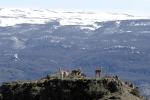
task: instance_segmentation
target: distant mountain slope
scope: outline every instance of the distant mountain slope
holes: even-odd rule
[[[139,86],[143,87],[146,89],[145,94],[149,95],[150,88],[146,88],[150,85],[150,61],[149,63],[150,55],[150,47],[149,43],[150,33],[150,19],[142,19],[127,15],[119,15],[126,17],[117,17],[118,15],[108,14],[114,16],[114,17],[109,16],[107,20],[110,19],[108,22],[101,19],[105,17],[96,14],[92,15],[97,17],[92,17],[89,15],[94,13],[85,13],[81,12],[75,13],[67,12],[59,15],[59,13],[50,11],[44,10],[45,12],[38,10],[28,10],[24,12],[22,10],[2,9],[0,11],[1,18],[0,29],[0,82],[11,80],[23,80],[34,79],[42,76],[55,70],[61,66],[65,68],[70,69],[77,67],[82,68],[88,75],[92,76],[93,72],[90,71],[98,66],[102,66],[104,74],[117,74],[121,76],[121,78],[135,82]],[[48,19],[51,14],[56,18],[52,19]],[[25,17],[34,17],[32,20]],[[63,21],[68,23],[63,25]],[[73,23],[67,21],[76,21]],[[21,14],[25,14],[23,18]],[[83,14],[85,17],[79,16]],[[21,22],[15,22],[20,20],[21,18]],[[45,16],[45,13],[49,15]],[[77,22],[75,19],[77,16]],[[48,17],[46,18],[43,20],[44,17]],[[90,23],[85,23],[90,21]],[[77,23],[80,21],[82,23]],[[14,20],[11,18],[14,17]],[[91,18],[96,18],[96,20],[94,19]],[[48,21],[45,23],[43,22]]]

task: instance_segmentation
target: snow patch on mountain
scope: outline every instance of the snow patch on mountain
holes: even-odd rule
[[[24,42],[23,42],[16,37],[12,36],[14,37],[11,37],[11,39],[14,43],[14,45],[13,45],[15,49],[24,49],[25,47]]]
[[[95,28],[90,26],[83,26],[79,28],[82,30],[95,30]]]
[[[130,50],[130,53],[135,54],[140,54],[144,53],[137,48],[138,47],[132,46],[128,46],[118,45],[114,45],[116,46],[105,48],[104,49],[104,50],[108,50],[110,52],[117,52],[114,50],[119,49],[117,50],[122,49],[126,49]]]
[[[15,55],[14,53],[14,57],[15,61],[18,61],[19,59],[17,52]]]
[[[137,48],[133,46],[125,46],[119,45],[115,45],[115,46],[108,48],[104,48],[105,50],[110,49],[123,49],[127,48],[133,50],[135,50]]]
[[[60,43],[60,42],[65,40],[65,38],[63,37],[54,36],[50,35],[51,36],[46,35],[44,36],[43,36],[39,38],[36,39],[41,40],[46,40],[51,42],[52,43]]]

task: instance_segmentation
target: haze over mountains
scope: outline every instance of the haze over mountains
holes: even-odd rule
[[[80,12],[61,11],[47,10],[19,9],[1,8],[0,11],[0,77],[0,82],[8,81],[13,80],[20,80],[35,79],[54,71],[61,67],[68,69],[79,67],[85,72],[89,75],[93,75],[94,72],[90,72],[98,66],[102,66],[105,74],[115,74],[119,75],[122,79],[129,80],[136,83],[139,87],[144,87],[142,90],[144,94],[148,96],[150,93],[150,67],[149,69],[150,63],[150,47],[149,43],[150,33],[150,19],[147,17],[138,17],[131,15],[125,14],[109,13],[87,12],[80,11]]]

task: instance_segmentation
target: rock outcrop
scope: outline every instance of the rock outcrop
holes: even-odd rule
[[[94,79],[92,78],[82,78],[66,79],[62,79],[50,77],[48,77],[43,79],[27,82],[11,82],[3,83],[0,87],[0,100],[144,100],[143,97],[140,96],[138,90],[128,85],[124,82],[120,80],[113,77],[107,77]]]

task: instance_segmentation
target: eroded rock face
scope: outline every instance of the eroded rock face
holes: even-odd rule
[[[108,79],[109,78],[97,79],[62,79],[64,80],[58,79],[54,79],[48,78],[50,79],[43,79],[35,81],[29,82],[18,82],[4,83],[0,88],[0,100],[105,100],[113,99],[118,100],[125,100],[123,96],[124,95],[127,93],[131,95],[133,100],[142,100],[142,98],[136,96],[131,94],[130,92],[131,88],[124,85],[123,82],[114,78]],[[130,88],[128,91],[124,88]]]

